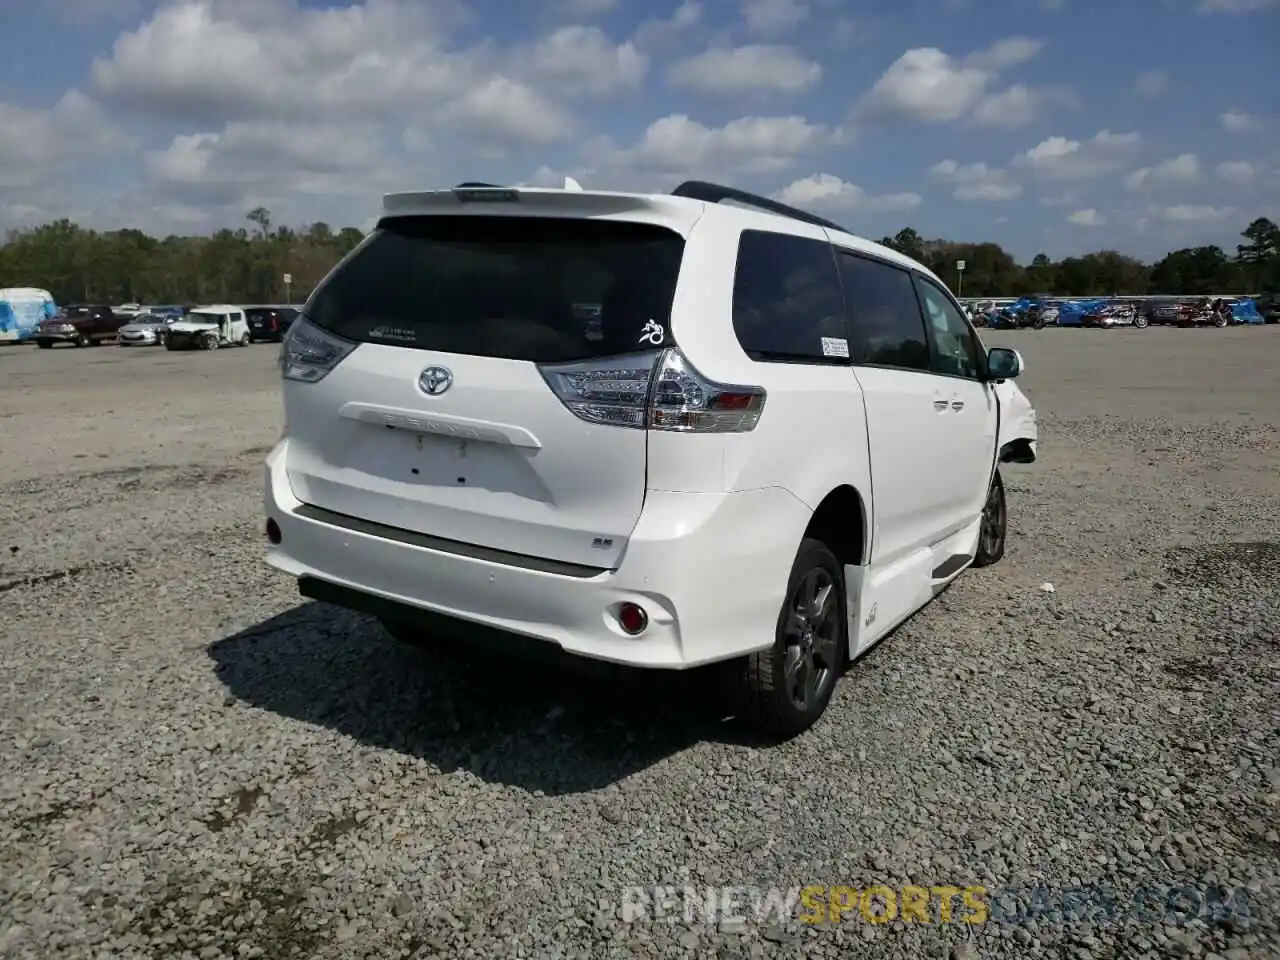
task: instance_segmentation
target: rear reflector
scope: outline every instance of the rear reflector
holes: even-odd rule
[[[627,634],[635,636],[641,633],[646,629],[648,622],[648,616],[644,609],[638,605],[630,602],[625,602],[620,605],[618,617],[620,625]]]

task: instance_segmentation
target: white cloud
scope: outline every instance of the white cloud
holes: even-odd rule
[[[1240,185],[1250,184],[1258,175],[1261,171],[1258,165],[1245,161],[1225,161],[1218,164],[1215,169],[1218,178],[1227,182]]]
[[[964,66],[937,48],[917,48],[908,51],[896,60],[872,87],[865,101],[866,112],[871,115],[898,116],[925,122],[952,121],[962,117],[978,104],[992,75],[983,69]]]
[[[650,51],[666,47],[683,37],[703,22],[704,4],[698,0],[684,0],[669,17],[644,21],[637,30],[632,40],[642,50]]]
[[[1200,175],[1200,164],[1197,156],[1192,153],[1185,153],[1151,166],[1142,167],[1131,172],[1125,179],[1125,185],[1130,189],[1139,189],[1150,185],[1170,183],[1188,183],[1196,181]]]
[[[1235,215],[1235,210],[1230,207],[1222,207],[1207,205],[1194,205],[1182,204],[1157,208],[1154,212],[1166,221],[1178,223],[1200,224],[1218,222]]]
[[[967,66],[995,73],[999,73],[1026,62],[1038,55],[1045,46],[1044,41],[1025,37],[1011,37],[997,41],[991,46],[969,56],[966,61]]]
[[[816,86],[822,77],[822,68],[818,63],[807,58],[795,47],[770,45],[751,45],[734,48],[713,48],[671,65],[668,76],[673,85],[708,96],[735,97],[762,92],[798,93]]]
[[[742,0],[742,16],[747,28],[751,33],[761,35],[776,35],[789,32],[808,18],[810,12],[808,6],[798,0]]]
[[[991,167],[981,162],[961,164],[952,159],[946,159],[934,165],[930,170],[931,177],[937,181],[953,187],[953,197],[958,200],[995,202],[1014,199],[1022,195],[1023,189],[1007,170]]]
[[[1085,227],[1095,227],[1105,224],[1105,219],[1096,209],[1090,208],[1075,211],[1068,216],[1067,220],[1074,225]]]
[[[849,210],[860,209],[889,212],[905,211],[917,208],[922,202],[920,195],[911,192],[877,195],[871,195],[861,188],[834,175],[826,173],[816,173],[793,182],[775,194],[774,198],[783,203],[803,208],[812,206],[835,210]]]
[[[381,146],[372,127],[364,126],[346,128],[272,121],[230,123],[223,131],[175,136],[167,149],[146,153],[144,163],[160,196],[178,203],[196,203],[217,206],[240,204],[245,196],[267,197],[289,192],[318,194],[353,193],[364,196],[369,188],[351,175],[358,170],[377,171],[381,166]]]
[[[1041,113],[1044,106],[1053,102],[1070,103],[1074,100],[1065,90],[1054,88],[1033,88],[1023,84],[1016,84],[1001,92],[985,97],[972,112],[972,120],[979,125],[995,127],[1019,127],[1033,122]]]
[[[554,103],[527,85],[496,74],[482,84],[474,87],[442,111],[441,120],[490,142],[546,146],[566,138],[574,128],[573,118]]]
[[[641,86],[649,70],[650,58],[631,41],[616,44],[599,28],[587,26],[567,26],[559,29],[535,45],[529,57],[529,74],[531,80],[555,87],[566,96],[588,96],[596,98],[609,98],[622,93],[635,91]]]
[[[733,174],[778,172],[794,164],[798,158],[816,149],[839,141],[843,135],[841,131],[811,123],[801,116],[741,117],[719,127],[708,127],[682,114],[665,116],[649,125],[638,142],[622,150],[605,138],[589,146],[587,158],[593,183],[599,181],[599,175],[635,190],[637,181],[649,177],[704,175],[721,178]]]
[[[64,94],[50,110],[32,110],[0,102],[0,188],[30,188],[46,183],[60,172],[63,166],[79,160],[92,160],[128,145],[128,139],[110,123],[105,114],[81,92],[73,89]]]
[[[1041,104],[1062,96],[1057,90],[1038,91],[1023,85],[1017,85],[999,93],[990,93],[990,87],[1002,73],[1036,56],[1043,47],[1043,41],[1011,36],[965,58],[956,58],[937,48],[916,48],[906,51],[882,74],[859,104],[858,113],[865,118],[874,120],[903,119],[925,122],[949,122],[972,114],[976,121],[989,125],[1017,126],[1034,119]]]
[[[1149,70],[1141,73],[1135,78],[1134,85],[1135,92],[1142,96],[1149,97],[1157,96],[1167,90],[1169,81],[1168,74],[1160,70]]]
[[[1104,129],[1090,139],[1083,142],[1060,136],[1049,137],[1015,158],[1014,164],[1045,180],[1064,181],[1091,179],[1114,172],[1128,163],[1141,140],[1138,132],[1116,133]]]
[[[360,6],[300,10],[278,2],[259,6],[219,4],[206,0],[187,0],[161,9],[152,19],[117,39],[108,57],[95,60],[91,72],[94,87],[100,94],[133,110],[188,122],[301,117],[366,119],[419,110],[421,106],[454,99],[484,77],[487,64],[479,54],[448,51],[449,24],[430,1],[417,6],[394,0]]]
[[[1258,126],[1257,120],[1251,116],[1241,111],[1231,110],[1220,114],[1220,123],[1225,130],[1236,133],[1241,133],[1253,130]]]

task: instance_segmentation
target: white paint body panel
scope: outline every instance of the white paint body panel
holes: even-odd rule
[[[744,353],[733,331],[731,301],[739,235],[743,229],[761,229],[830,241],[939,278],[906,257],[871,242],[766,213],[678,198],[571,191],[520,191],[522,215],[612,218],[662,224],[686,237],[686,249],[669,324],[681,352],[704,377],[726,384],[759,385],[768,393],[761,421],[747,433],[689,434],[588,423],[570,413],[531,363],[363,343],[317,383],[284,381],[285,435],[266,461],[265,507],[282,531],[282,542],[268,549],[268,563],[293,576],[312,576],[375,596],[548,641],[573,654],[640,666],[684,669],[770,647],[793,558],[815,508],[835,489],[849,486],[862,497],[869,548],[866,565],[848,565],[850,654],[856,657],[926,603],[962,566],[935,580],[938,566],[972,550],[997,450],[997,406],[1003,410],[999,438],[1034,427],[1034,412],[1017,386],[868,368],[755,362]],[[305,505],[407,531],[542,559],[602,568],[597,576],[564,575],[435,549],[323,522],[298,510]],[[445,216],[486,212],[444,193],[389,196],[387,211]],[[625,599],[644,604],[650,626],[639,639],[625,636],[605,611]],[[436,364],[454,373],[454,386],[428,400],[416,386],[419,372]]]

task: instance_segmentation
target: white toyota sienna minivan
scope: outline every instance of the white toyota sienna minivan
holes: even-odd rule
[[[414,641],[440,620],[617,664],[677,670],[721,661],[740,694],[739,716],[778,735],[799,734],[823,714],[841,670],[970,566],[993,563],[1004,554],[1006,507],[1000,465],[1035,460],[1035,412],[1013,382],[1023,367],[1017,351],[985,347],[942,281],[919,263],[808,213],[729,188],[692,181],[666,196],[591,192],[568,180],[564,190],[478,186],[386,196],[379,225],[315,290],[281,346],[286,430],[265,465],[268,562],[298,579],[302,595],[374,614],[395,637]]]

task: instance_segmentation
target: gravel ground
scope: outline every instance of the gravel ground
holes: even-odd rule
[[[1280,328],[1211,330],[1043,331],[987,334],[1023,350],[1043,431],[1040,463],[1007,469],[1012,537],[1006,559],[961,581],[852,669],[820,726],[784,746],[755,744],[694,697],[701,676],[589,682],[480,655],[457,658],[400,649],[368,619],[298,600],[294,585],[261,562],[261,460],[281,429],[273,347],[175,355],[147,348],[0,349],[0,750],[0,954],[12,957],[454,957],[1142,957],[1261,958],[1280,954],[1280,470]],[[980,925],[846,921],[816,927],[758,915],[721,924],[621,917],[625,887],[661,884],[769,888],[872,883],[1003,887],[1105,885],[1124,898],[1143,884],[1246,888],[1247,917],[1038,919]]]

